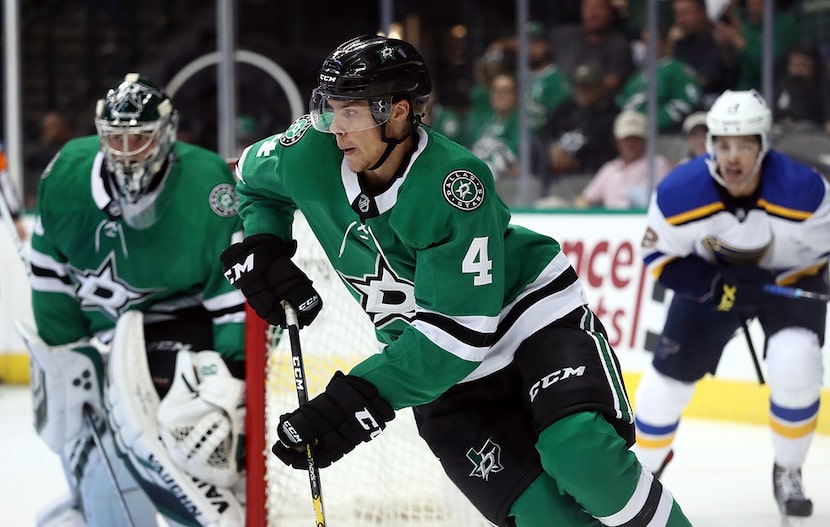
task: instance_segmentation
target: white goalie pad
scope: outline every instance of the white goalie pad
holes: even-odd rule
[[[174,462],[187,473],[222,487],[229,487],[237,483],[242,476],[237,458],[238,447],[243,435],[245,416],[245,382],[231,375],[221,356],[215,351],[194,352],[183,350],[177,353],[175,377],[168,393],[161,402],[158,413],[158,419],[162,441]]]
[[[108,365],[108,380],[105,391],[105,402],[109,415],[109,422],[120,453],[125,456],[141,486],[150,490],[156,506],[169,523],[186,525],[195,523],[207,527],[239,527],[244,525],[244,509],[232,491],[184,473],[176,465],[161,441],[157,417],[160,401],[151,379],[147,361],[142,312],[130,311],[120,317],[117,323]]]
[[[102,407],[103,362],[100,352],[86,340],[59,346],[50,346],[42,340],[34,329],[19,321],[15,321],[15,327],[30,354],[30,380],[35,427],[39,435],[53,452],[60,454],[64,446],[78,438],[84,429],[83,407],[88,404],[99,411]]]

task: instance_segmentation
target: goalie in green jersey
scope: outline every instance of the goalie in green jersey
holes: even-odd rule
[[[618,363],[602,325],[589,307],[578,277],[555,239],[510,224],[510,212],[496,194],[492,175],[481,159],[420,123],[432,86],[422,55],[407,41],[368,35],[342,43],[325,59],[310,101],[310,113],[296,120],[286,131],[250,145],[239,158],[237,190],[246,237],[222,253],[226,278],[243,292],[258,315],[274,325],[284,325],[283,299],[296,309],[300,328],[312,323],[324,304],[305,273],[293,263],[292,221],[297,210],[303,214],[343,282],[373,322],[381,348],[346,373],[336,373],[324,392],[280,419],[274,453],[283,463],[299,469],[308,468],[304,445],[313,444],[317,464],[323,468],[380,433],[399,408],[413,407],[420,433],[455,484],[490,522],[500,526],[690,526],[668,490],[640,465],[628,448],[634,442],[633,418]]]
[[[49,164],[40,180],[31,255],[32,306],[37,330],[18,325],[31,354],[35,424],[41,438],[63,461],[71,497],[40,514],[38,526],[155,526],[158,511],[171,526],[244,525],[244,505],[235,492],[244,482],[244,464],[237,455],[244,432],[244,297],[223,278],[219,253],[242,234],[233,177],[226,161],[213,152],[176,140],[178,116],[170,98],[150,80],[130,73],[97,104],[95,118],[98,134],[69,141]]]

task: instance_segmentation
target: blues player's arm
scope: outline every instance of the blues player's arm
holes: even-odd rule
[[[641,246],[644,263],[651,274],[662,285],[680,294],[697,299],[703,298],[710,292],[718,274],[717,267],[695,253],[695,242],[702,228],[706,226],[705,219],[722,210],[724,206],[714,189],[707,167],[702,159],[697,159],[675,169],[658,185],[649,205],[647,216],[647,226]]]

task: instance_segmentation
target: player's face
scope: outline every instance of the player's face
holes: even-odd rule
[[[756,163],[762,147],[757,136],[719,136],[714,139],[714,148],[719,172],[726,185],[728,192],[734,197],[744,197],[753,193],[757,187],[760,180]]]
[[[386,145],[380,140],[379,126],[373,119],[368,101],[364,100],[354,101],[342,101],[332,100],[328,102],[333,110],[333,118],[330,129],[335,134],[338,147],[343,152],[350,170],[358,173],[366,170],[375,164],[382,154]]]
[[[155,136],[152,132],[140,131],[115,131],[104,135],[104,139],[110,151],[117,161],[126,163],[144,161],[154,153],[155,140]]]

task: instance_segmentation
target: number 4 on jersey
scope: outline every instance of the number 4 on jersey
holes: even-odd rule
[[[462,262],[462,273],[474,274],[474,286],[486,285],[492,283],[492,276],[491,272],[493,264],[488,255],[488,237],[475,237],[472,241],[468,249]]]

